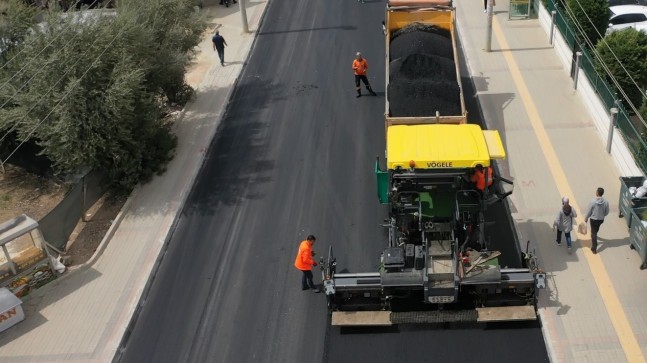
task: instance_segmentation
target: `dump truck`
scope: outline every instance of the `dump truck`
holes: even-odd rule
[[[381,325],[467,321],[482,322],[536,319],[536,290],[545,287],[545,276],[527,245],[519,266],[500,266],[501,251],[491,250],[486,231],[486,215],[491,204],[503,202],[512,192],[512,182],[495,173],[494,162],[505,158],[505,151],[498,130],[482,130],[479,125],[467,123],[457,59],[454,23],[454,9],[445,5],[410,0],[388,2],[385,21],[387,48],[386,158],[383,170],[377,157],[374,167],[379,201],[387,206],[388,216],[381,227],[389,232],[377,271],[337,273],[337,262],[331,245],[327,255],[320,258],[324,292],[332,314],[331,325]],[[440,94],[444,86],[451,94]],[[431,71],[420,67],[438,67]],[[516,238],[506,243],[518,244]]]

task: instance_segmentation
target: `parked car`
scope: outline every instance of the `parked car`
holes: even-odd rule
[[[620,5],[618,6],[610,6],[609,9],[610,14],[609,25],[607,32],[608,34],[614,31],[625,29],[631,27],[635,28],[638,30],[647,30],[647,6],[639,5]]]
[[[643,5],[647,6],[647,0],[608,0],[608,5],[609,7],[623,5]]]

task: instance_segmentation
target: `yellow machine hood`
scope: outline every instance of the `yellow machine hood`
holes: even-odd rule
[[[425,124],[423,125],[397,125],[388,127],[387,134],[387,169],[394,169],[400,167],[406,169],[410,167],[410,161],[415,162],[415,169],[431,169],[472,168],[479,164],[485,167],[490,166],[490,159],[505,159],[505,153],[500,136],[497,131],[484,131],[478,125],[468,124],[451,125],[437,124]]]

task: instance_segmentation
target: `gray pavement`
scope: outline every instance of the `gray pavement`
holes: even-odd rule
[[[498,167],[516,182],[510,204],[521,241],[531,239],[550,278],[548,289],[540,296],[540,312],[545,341],[552,362],[602,362],[645,361],[647,314],[641,305],[647,275],[638,269],[640,262],[636,251],[630,251],[626,223],[617,217],[618,176],[637,172],[616,134],[612,156],[604,151],[604,110],[588,95],[585,83],[574,92],[559,42],[554,49],[549,45],[544,20],[507,20],[507,0],[498,0],[494,25],[492,52],[484,52],[486,18],[479,3],[456,5],[461,43],[487,126],[501,131],[509,158]],[[0,362],[62,361],[107,362],[114,356],[167,240],[217,128],[234,83],[252,45],[253,35],[240,34],[237,15],[231,7],[227,12],[215,13],[213,20],[230,45],[225,58],[233,64],[221,69],[206,37],[190,82],[199,83],[197,99],[187,108],[176,129],[180,140],[178,151],[166,174],[139,188],[128,201],[117,224],[110,233],[96,257],[87,266],[33,293],[25,302],[26,320],[0,336]],[[215,205],[231,206],[218,223],[233,226],[226,232],[212,226],[215,241],[239,241],[239,246],[224,243],[216,250],[185,251],[203,259],[179,261],[207,265],[211,261],[225,262],[243,253],[247,262],[278,261],[270,270],[254,268],[254,275],[266,272],[282,281],[290,278],[291,239],[318,227],[329,241],[336,235],[324,227],[340,225],[339,213],[361,213],[367,205],[346,206],[344,198],[354,193],[373,201],[372,188],[351,189],[348,194],[327,196],[325,191],[345,188],[347,184],[324,173],[330,160],[341,160],[343,152],[334,150],[316,157],[294,151],[299,139],[312,140],[313,146],[323,150],[334,141],[372,146],[370,151],[357,147],[357,166],[374,157],[372,150],[381,144],[363,138],[363,124],[351,125],[332,133],[324,121],[313,129],[281,124],[287,110],[268,114],[277,129],[296,127],[294,143],[280,149],[281,157],[266,155],[284,163],[264,164],[242,159],[241,165],[265,168],[266,179],[237,179],[257,189],[230,188],[185,212],[199,215],[195,226],[178,224],[180,232],[213,222]],[[223,304],[205,309],[205,321],[217,320],[225,329],[204,325],[192,320],[192,333],[201,338],[197,351],[173,351],[159,332],[147,331],[159,362],[172,353],[182,361],[205,361],[216,356],[224,361],[303,361],[324,355],[347,357],[340,352],[322,352],[323,342],[313,342],[314,351],[295,347],[295,342],[307,341],[311,331],[327,325],[320,314],[324,303],[312,294],[304,305],[291,306],[275,289],[277,280],[253,294],[244,289],[254,283],[240,266],[228,271],[217,265],[204,278],[215,278],[210,291],[200,293],[202,304]],[[604,186],[613,209],[600,231],[601,243],[597,256],[589,253],[589,236],[578,236],[573,254],[555,244],[551,225],[562,195],[568,195],[580,216],[597,186]],[[278,222],[288,235],[267,235],[268,239],[283,239],[276,252],[255,251],[245,231],[244,223],[278,223],[248,219],[254,200],[261,195],[280,205],[287,197],[302,201],[302,208],[285,212]],[[425,346],[425,342],[448,345],[455,339],[431,340],[427,330],[407,329],[396,335],[329,334],[327,344],[340,344],[350,350],[353,344],[389,349],[389,339],[407,339],[410,346]],[[347,265],[355,256],[367,256],[352,263],[360,269],[372,269],[373,257],[352,241],[364,240],[363,226],[343,225],[348,237],[342,241],[348,252],[339,263]],[[303,165],[297,176],[309,184],[289,182],[284,186],[292,195],[274,192],[262,184],[292,170],[292,165]],[[351,121],[382,113],[382,101],[365,99],[373,110],[357,107],[351,116],[328,108],[329,117]],[[285,84],[271,102],[312,90],[308,78],[301,84]],[[244,312],[253,310],[256,303],[264,305],[271,316],[256,316],[257,325],[237,328]],[[217,300],[224,277],[239,277],[232,298]],[[515,329],[507,331],[483,331],[484,335],[496,336],[500,350],[524,347],[501,347],[501,342],[514,340]],[[396,359],[415,361],[418,356],[408,351],[387,355],[370,355],[375,362]],[[266,3],[251,1],[248,12],[252,29],[257,25]],[[336,36],[342,36],[354,19],[340,10]],[[182,306],[169,303],[160,309],[180,323]],[[357,170],[349,170],[348,178],[372,186],[373,180]],[[315,15],[296,29],[332,29],[317,24]],[[376,37],[380,24],[373,29],[366,26],[359,29],[361,38]],[[364,225],[384,214],[375,206],[376,211],[358,221]],[[224,188],[228,181],[207,176],[202,183],[214,182],[216,188]],[[419,361],[454,359],[456,355],[427,356]],[[189,294],[198,283],[177,281]],[[167,253],[181,253],[183,245],[175,242]],[[289,59],[295,55],[276,53],[273,62]],[[345,44],[341,51],[352,55],[358,46]],[[264,85],[247,80],[242,91]],[[265,34],[271,36],[285,32],[277,25]],[[279,212],[269,204],[262,211],[266,216]],[[329,208],[320,208],[314,201],[330,199]],[[169,270],[159,280],[181,278]],[[278,75],[309,70],[303,69],[276,70]],[[504,361],[497,355],[486,355],[482,361]],[[263,339],[259,342],[245,340],[245,332]],[[259,139],[253,138],[242,146],[257,147]],[[279,135],[257,127],[256,134]],[[470,344],[459,332],[454,341]],[[225,158],[216,156],[210,163],[226,163]],[[239,135],[240,131],[225,128],[226,135]],[[264,101],[256,111],[264,111],[270,101]],[[332,77],[329,87],[344,81]],[[370,60],[380,58],[380,53],[366,55]],[[165,298],[162,290],[150,299]],[[523,356],[523,361],[540,361],[534,357]],[[190,339],[178,331],[177,340]],[[254,156],[268,151],[259,146]],[[366,6],[384,7],[380,2]],[[165,259],[162,264],[179,263]],[[304,114],[303,123],[312,120]],[[321,189],[306,189],[311,184]]]

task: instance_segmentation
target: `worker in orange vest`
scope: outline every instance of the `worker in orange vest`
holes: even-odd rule
[[[320,292],[313,282],[313,278],[312,267],[316,267],[317,263],[313,260],[314,252],[311,250],[316,240],[315,236],[309,234],[306,239],[300,243],[299,249],[294,264],[297,269],[301,270],[303,274],[302,281],[302,290],[306,290],[310,288],[313,292],[318,293]]]
[[[475,170],[470,179],[470,181],[474,183],[476,187],[480,192],[484,192],[486,188],[485,173],[483,166],[480,164],[476,164]],[[487,187],[491,186],[493,183],[493,175],[492,168],[488,166],[487,171],[488,175],[487,180]]]
[[[361,52],[356,52],[356,59],[354,59],[352,66],[355,76],[355,81],[357,93],[357,97],[361,97],[361,91],[360,80],[364,83],[368,91],[374,96],[376,96],[376,94],[372,89],[368,80],[367,75],[368,64],[366,60],[362,56]]]

